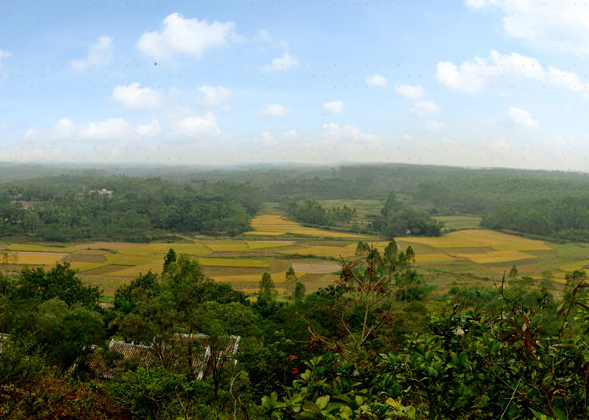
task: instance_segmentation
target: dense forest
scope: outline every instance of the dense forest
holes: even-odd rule
[[[487,170],[396,164],[328,167],[256,167],[247,169],[216,170],[163,167],[157,170],[158,178],[148,177],[145,167],[138,167],[130,172],[111,168],[82,171],[73,166],[59,176],[51,166],[34,166],[28,172],[26,166],[2,164],[0,174],[20,179],[0,184],[0,231],[2,236],[36,238],[52,241],[80,241],[90,239],[111,239],[134,241],[164,240],[170,234],[196,233],[216,235],[236,235],[249,229],[248,220],[268,201],[279,202],[290,217],[302,223],[311,225],[352,228],[355,215],[353,205],[324,209],[317,200],[331,199],[346,200],[372,199],[382,203],[379,215],[371,222],[370,231],[391,237],[409,229],[416,235],[438,235],[438,230],[425,214],[434,215],[468,214],[482,216],[486,227],[567,239],[588,240],[585,214],[589,209],[589,177],[576,173],[497,169]],[[395,213],[396,227],[384,220],[385,203],[391,192],[404,207],[396,207]],[[368,226],[356,227],[357,231],[367,231]],[[34,176],[40,173],[48,175],[40,178]]]
[[[455,288],[438,300],[427,297],[431,289],[414,269],[415,252],[409,247],[401,251],[393,240],[382,253],[359,242],[357,257],[342,262],[340,278],[334,285],[307,295],[298,288],[290,302],[277,300],[271,275],[262,276],[257,300],[253,303],[229,286],[207,279],[197,262],[170,250],[162,263],[162,274],[146,273],[117,290],[112,308],[99,306],[100,291],[83,285],[66,262],[51,269],[25,269],[17,276],[0,275],[0,329],[3,333],[0,352],[0,416],[11,419],[53,419],[58,418],[125,419],[451,419],[463,418],[560,419],[587,417],[588,342],[584,339],[589,322],[589,307],[586,303],[587,277],[579,270],[567,276],[566,293],[557,299],[548,283],[517,277],[517,270],[495,287]],[[114,339],[131,343],[144,352],[145,357],[137,361],[106,345]],[[211,356],[205,370],[197,362],[205,353]],[[240,340],[237,352],[225,351],[238,336]],[[206,350],[199,341],[201,336],[206,338]]]
[[[131,241],[145,241],[164,236],[167,232],[235,235],[248,229],[248,223],[262,205],[259,189],[245,185],[225,182],[186,184],[155,178],[145,179],[117,176],[96,178],[82,175],[72,176],[63,176],[0,184],[0,229],[3,236],[14,235],[32,235],[48,241],[82,241],[90,238],[119,239]]]

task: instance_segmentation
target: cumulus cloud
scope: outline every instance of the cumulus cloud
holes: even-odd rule
[[[135,128],[135,131],[139,137],[152,137],[156,136],[160,134],[162,130],[158,120],[153,120],[148,124],[144,125],[140,125]]]
[[[329,144],[333,144],[340,143],[348,145],[353,144],[363,144],[367,142],[373,143],[378,140],[378,136],[366,133],[365,133],[358,128],[348,124],[341,126],[335,123],[327,123],[322,126],[322,139]]]
[[[85,140],[111,140],[122,139],[132,131],[132,127],[130,123],[121,118],[115,118],[97,122],[90,122],[87,127],[79,132],[79,138]]]
[[[366,85],[371,86],[387,86],[388,84],[387,78],[379,74],[374,74],[376,75],[369,76],[365,78]]]
[[[401,95],[410,99],[419,99],[423,98],[424,94],[424,90],[422,86],[410,85],[400,85],[396,88]]]
[[[343,108],[344,106],[343,101],[337,100],[339,101],[334,101],[322,103],[323,110],[323,114],[328,115],[338,115],[343,113]]]
[[[490,56],[485,58],[476,56],[471,61],[465,61],[459,66],[451,62],[438,62],[436,77],[439,82],[448,88],[473,94],[479,92],[486,86],[509,81],[511,84],[515,80],[531,80],[540,81],[571,90],[581,91],[582,82],[578,75],[566,72],[551,66],[546,71],[544,66],[534,58],[521,55],[516,53],[502,54],[494,50],[490,52]]]
[[[289,108],[278,104],[270,104],[263,110],[261,111],[256,115],[261,116],[273,116],[271,117],[279,116],[283,116],[293,111]]]
[[[573,2],[550,2],[540,3],[532,1],[495,0],[491,2],[484,0],[464,0],[467,7],[476,10],[489,9],[500,10],[503,15],[502,22],[505,32],[510,36],[528,41],[532,45],[542,48],[549,48],[572,53],[579,56],[589,56],[589,9]]]
[[[136,82],[126,86],[116,86],[113,92],[113,98],[120,103],[126,108],[130,110],[142,110],[151,109],[159,106],[161,99],[161,94],[157,91],[153,90],[148,87],[141,88],[140,83]]]
[[[286,52],[280,57],[274,58],[269,66],[264,66],[264,70],[268,71],[273,70],[283,70],[289,68],[295,67],[299,64],[298,60],[288,52]]]
[[[106,36],[102,36],[97,39],[96,43],[89,45],[87,57],[84,59],[73,60],[70,62],[73,68],[80,71],[88,66],[106,66],[112,61],[114,49],[112,37]]]
[[[413,102],[413,106],[410,111],[421,117],[426,117],[435,114],[439,113],[439,109],[437,105],[433,101],[429,100],[417,100]]]
[[[213,107],[218,105],[222,103],[228,99],[231,95],[232,91],[225,87],[221,86],[214,87],[212,86],[203,86],[197,89],[204,94],[204,102],[205,106],[209,107]]]
[[[523,109],[514,107],[510,107],[508,110],[509,117],[511,121],[515,124],[525,128],[538,128],[538,122],[532,118],[532,115],[527,111]]]
[[[283,134],[284,137],[288,139],[297,137],[297,132],[295,129],[292,129],[285,131]]]
[[[144,32],[135,46],[144,54],[155,59],[167,59],[177,54],[182,54],[194,57],[199,59],[203,52],[209,49],[226,45],[229,41],[236,38],[234,31],[235,22],[210,22],[206,20],[198,21],[198,19],[187,19],[178,13],[169,14],[163,21],[160,31]]]
[[[67,118],[63,118],[54,125],[53,132],[53,137],[57,139],[70,139],[74,137],[76,133],[76,124]]]
[[[181,119],[174,122],[174,128],[173,135],[186,136],[197,136],[221,134],[221,131],[217,125],[214,115],[210,111],[203,116],[192,116]]]

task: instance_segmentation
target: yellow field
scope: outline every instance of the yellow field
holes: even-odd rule
[[[136,277],[141,274],[145,274],[150,270],[155,273],[160,273],[163,267],[163,260],[158,259],[145,264],[138,265],[131,267],[103,274],[109,277]]]
[[[46,246],[31,244],[11,244],[3,248],[6,250],[15,251],[47,252],[64,253],[68,253],[76,251],[78,249],[75,247],[54,247]]]
[[[584,261],[579,261],[571,263],[566,265],[560,266],[558,268],[559,270],[567,272],[572,272],[576,270],[584,270],[583,266],[589,265],[589,260],[582,260]]]
[[[109,263],[107,262],[98,263],[76,262],[71,262],[70,264],[71,268],[76,269],[78,269],[80,273],[109,265]]]
[[[527,259],[536,258],[535,256],[521,252],[517,251],[493,251],[489,252],[470,254],[458,254],[455,256],[459,257],[466,258],[476,263],[481,264],[494,263],[515,261]]]
[[[416,254],[415,260],[417,263],[422,262],[443,261],[452,260],[452,259],[449,255],[440,253],[434,253],[430,254]]]
[[[251,251],[251,249],[245,241],[241,241],[235,240],[236,241],[229,240],[227,241],[209,241],[205,242],[205,245],[214,252],[242,252]]]
[[[178,254],[182,253],[191,255],[204,256],[210,254],[212,251],[203,243],[196,242],[194,243],[152,243],[147,245],[141,244],[137,244],[137,247],[133,247],[122,249],[118,253],[123,254],[148,255],[152,256],[155,254],[166,255],[171,247]]]
[[[286,234],[300,234],[312,236],[335,238],[363,238],[364,236],[348,233],[331,231],[305,227],[296,222],[283,219],[282,216],[275,214],[265,214],[256,216],[251,222],[254,231],[244,233],[244,235],[275,236]]]
[[[475,229],[452,232],[441,237],[424,238],[412,237],[403,237],[397,239],[404,242],[424,244],[438,248],[490,247],[498,251],[504,251],[517,250],[521,251],[544,250],[552,250],[544,242],[523,238],[521,237],[488,230]]]
[[[250,250],[256,250],[270,248],[290,246],[294,244],[296,242],[292,241],[247,241],[248,247],[249,245]]]
[[[255,275],[245,275],[223,276],[212,276],[213,279],[220,282],[238,283],[245,282],[260,282],[262,278],[262,274],[257,274]],[[281,271],[283,272],[271,273],[270,272],[272,280],[276,283],[282,283],[286,282],[286,271]],[[300,278],[308,273],[300,273],[296,272],[297,278]]]
[[[52,256],[50,255],[29,255],[17,254],[17,258],[16,264],[21,265],[49,265],[53,266],[62,259],[61,255]]]
[[[260,259],[234,258],[199,258],[198,261],[200,265],[205,266],[235,267],[245,267],[262,268],[266,268],[271,266],[267,260]]]
[[[287,254],[310,255],[321,256],[325,257],[329,256],[339,258],[340,255],[345,258],[352,257],[355,255],[355,252],[357,245],[353,244],[348,246],[343,247],[317,246],[306,246],[297,248],[282,250],[276,250],[277,253]]]

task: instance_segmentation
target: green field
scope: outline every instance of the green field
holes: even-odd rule
[[[440,221],[443,221],[445,224],[443,231],[447,232],[450,231],[468,229],[475,229],[479,228],[480,224],[481,218],[476,216],[434,216],[433,218]]]
[[[254,231],[232,239],[201,238],[191,243],[113,243],[99,242],[84,244],[68,244],[62,247],[51,244],[10,244],[4,247],[15,260],[7,264],[14,272],[24,266],[42,266],[49,270],[57,261],[70,261],[81,279],[102,288],[106,296],[113,296],[117,287],[130,281],[141,273],[160,272],[165,255],[171,247],[178,253],[185,253],[198,260],[208,276],[219,281],[228,282],[238,289],[250,293],[254,293],[264,271],[270,272],[278,288],[287,294],[292,285],[284,283],[286,270],[292,265],[297,275],[310,292],[326,286],[337,277],[337,265],[341,262],[340,258],[355,258],[355,250],[359,237],[344,232],[307,228],[287,219],[275,210],[265,211],[253,221]],[[410,237],[396,238],[401,251],[411,244],[416,253],[416,266],[441,293],[456,284],[492,284],[493,279],[497,281],[516,264],[520,275],[540,278],[549,272],[557,284],[563,283],[566,272],[589,267],[589,246],[585,244],[555,244],[487,230],[467,227],[478,226],[478,218],[469,217],[445,216],[444,220],[454,229],[462,229],[436,237]],[[361,237],[382,251],[388,242],[382,238]],[[343,204],[330,200],[333,205]],[[306,234],[299,238],[295,233]]]

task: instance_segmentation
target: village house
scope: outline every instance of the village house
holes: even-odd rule
[[[164,365],[173,346],[169,344],[161,346],[132,343],[112,339],[108,347],[108,352],[115,352],[123,356],[108,362],[100,350],[91,356],[89,365],[96,375],[106,379],[112,379],[116,374],[125,371],[128,364],[153,365]],[[211,356],[211,348],[208,342],[208,336],[204,334],[174,334],[173,340],[177,343],[187,339],[191,340],[194,347],[192,366],[195,370],[197,379],[201,380],[210,374],[213,362],[219,363],[225,355],[233,358],[238,349],[240,336],[230,336],[227,344],[218,354],[216,362]]]

